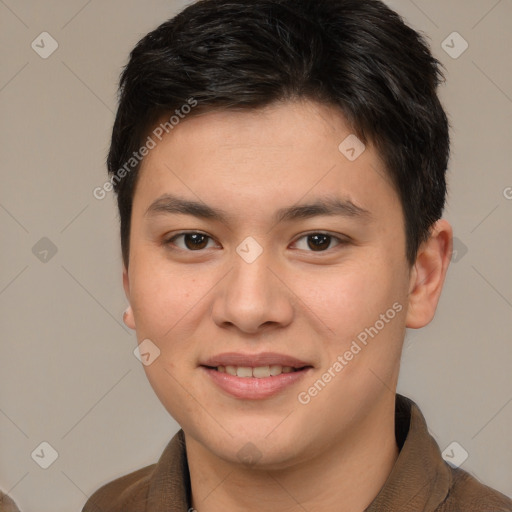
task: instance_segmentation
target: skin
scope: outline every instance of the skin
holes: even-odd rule
[[[337,148],[352,131],[338,110],[308,101],[286,102],[255,111],[217,111],[184,119],[143,161],[134,197],[128,269],[124,268],[123,283],[130,304],[124,320],[136,332],[139,343],[148,338],[161,350],[158,358],[144,370],[159,399],[185,432],[194,507],[200,512],[223,511],[364,511],[385,483],[398,455],[394,432],[394,401],[405,328],[419,328],[429,323],[434,316],[450,259],[452,244],[452,227],[443,219],[434,224],[430,239],[421,246],[414,266],[406,262],[404,220],[400,201],[384,170],[384,165],[371,145],[352,163]],[[241,400],[223,393],[198,365],[207,358],[225,352],[275,352],[294,356],[314,366],[301,381],[265,400]],[[353,340],[397,303],[403,307],[307,405],[296,398],[314,384],[350,346]],[[348,200],[369,212],[367,216],[321,216],[276,223],[272,218],[277,210],[333,196]],[[180,214],[145,214],[151,204],[165,193],[200,202],[226,211],[225,222]],[[264,251],[253,263],[246,263],[235,250],[250,235]],[[185,230],[208,235],[199,251],[185,236],[169,240]],[[237,452],[251,442],[255,463],[242,463]],[[333,236],[318,250],[308,236],[321,232]]]

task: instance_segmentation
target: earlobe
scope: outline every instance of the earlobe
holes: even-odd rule
[[[451,259],[453,239],[453,233],[450,224],[442,218],[434,224],[429,239],[420,246],[414,266],[411,272],[410,290],[408,299],[408,308],[406,322],[406,327],[418,329],[425,326],[433,319],[439,300],[449,264]]]
[[[134,330],[136,329],[136,327],[133,310],[130,304],[123,314],[123,322],[130,328]],[[129,278],[127,269],[124,266],[123,271],[123,286],[127,300],[131,303],[130,297],[130,293]]]
[[[133,311],[131,306],[128,306],[128,307],[123,314],[123,321],[127,327],[131,328],[131,329],[135,330],[136,328]]]

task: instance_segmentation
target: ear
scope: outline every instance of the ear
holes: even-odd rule
[[[453,231],[451,225],[442,218],[433,225],[429,239],[420,245],[415,263],[411,271],[406,322],[406,327],[417,329],[426,326],[433,319],[441,293],[452,254],[453,238]]]
[[[127,299],[130,304],[128,308],[125,311],[123,315],[123,322],[130,328],[134,330],[136,329],[136,327],[133,310],[131,305],[130,294],[130,290],[128,270],[127,270],[126,266],[123,266],[123,286],[125,293]]]

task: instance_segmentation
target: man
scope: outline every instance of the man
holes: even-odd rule
[[[146,374],[160,401],[182,427],[156,463],[105,485],[88,500],[83,511],[340,511],[512,511],[512,501],[444,462],[416,404],[395,393],[405,328],[422,328],[434,317],[451,256],[453,231],[442,215],[446,192],[445,174],[449,155],[448,120],[436,94],[443,75],[422,37],[379,0],[206,0],[196,3],[140,40],[121,78],[121,94],[108,161],[111,183],[118,195],[124,268],[123,281],[129,305],[123,321],[136,332]]]

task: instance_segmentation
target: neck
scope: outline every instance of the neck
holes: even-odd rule
[[[217,457],[192,438],[186,436],[187,455],[192,489],[192,506],[199,512],[253,512],[264,510],[271,512],[303,512],[307,510],[321,510],[325,512],[363,512],[371,503],[380,491],[389,475],[398,456],[394,425],[394,401],[386,404],[370,416],[349,435],[340,440],[336,440],[325,452],[319,453],[303,462],[276,471],[263,468],[247,468],[236,463],[223,460]]]

